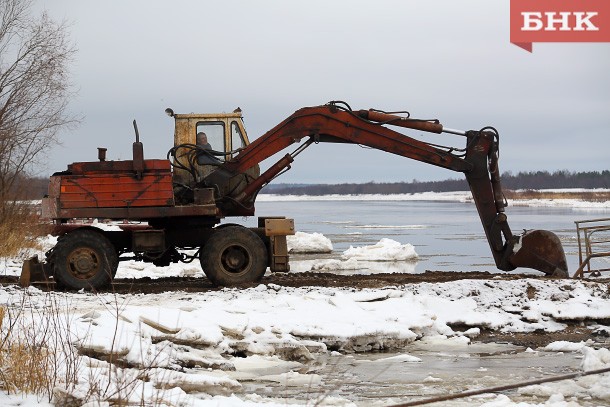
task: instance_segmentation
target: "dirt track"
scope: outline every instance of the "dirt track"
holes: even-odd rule
[[[541,277],[524,274],[503,274],[484,272],[453,272],[428,271],[420,274],[382,274],[360,275],[340,275],[328,273],[279,273],[266,276],[259,283],[243,284],[236,288],[244,288],[253,287],[259,284],[274,284],[279,286],[296,287],[316,286],[327,287],[378,288],[384,287],[426,282],[433,283],[439,283],[467,279],[486,280],[512,280],[524,278],[547,279],[549,277]],[[180,277],[169,277],[157,279],[146,278],[138,279],[115,279],[113,285],[107,291],[123,294],[134,293],[148,294],[169,291],[204,292],[218,290],[210,281],[204,278]],[[53,283],[38,282],[31,284],[43,290],[51,290],[55,288]],[[5,276],[0,278],[0,284],[17,284],[18,278]],[[608,282],[610,279],[596,279],[597,282]]]

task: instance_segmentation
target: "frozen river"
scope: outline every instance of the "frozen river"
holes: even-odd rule
[[[298,201],[258,201],[256,213],[260,216],[284,216],[294,218],[297,230],[310,233],[315,232],[321,233],[332,241],[334,250],[332,254],[314,257],[340,258],[342,252],[350,247],[376,244],[381,238],[390,238],[403,244],[408,243],[412,244],[419,256],[418,262],[370,264],[370,272],[424,272],[428,270],[451,271],[497,271],[477,213],[473,203],[425,201],[375,201],[357,200],[326,201],[306,197]],[[610,208],[565,208],[508,206],[507,211],[509,224],[514,234],[518,234],[524,229],[545,229],[556,233],[560,238],[566,251],[569,269],[572,273],[578,266],[578,249],[574,222],[578,220],[606,217],[610,216]],[[310,264],[306,260],[312,256],[292,256],[293,269],[305,272]],[[256,219],[248,219],[243,223],[253,225]]]
[[[410,401],[416,398],[430,398],[467,389],[493,387],[579,371],[582,355],[570,352],[540,352],[513,345],[500,343],[488,344],[475,343],[450,347],[417,341],[399,353],[382,353],[324,356],[303,367],[301,372],[320,376],[319,383],[291,383],[288,375],[277,379],[281,371],[258,372],[260,379],[243,383],[247,391],[270,397],[281,393],[286,401],[307,399],[311,405],[326,400],[349,398],[358,405],[385,405]],[[351,200],[331,201],[306,199],[295,201],[264,201],[256,203],[259,216],[285,216],[294,218],[298,231],[321,233],[332,241],[334,251],[326,255],[293,255],[290,260],[294,271],[308,271],[314,259],[325,258],[341,259],[341,253],[351,246],[372,245],[385,238],[412,244],[419,255],[417,262],[367,262],[366,273],[389,272],[421,273],[429,270],[452,271],[482,271],[497,272],[476,210],[473,203],[422,201],[381,201]],[[508,221],[514,234],[519,234],[524,229],[543,229],[552,231],[559,236],[565,248],[570,274],[578,267],[578,248],[574,221],[608,217],[610,210],[602,208],[566,208],[517,206],[507,208]],[[438,404],[456,406],[477,405],[494,398],[489,395],[478,399],[464,399]],[[514,390],[506,393],[515,402],[522,401],[532,403],[537,397]],[[407,363],[402,357],[406,353],[422,360],[418,363]],[[581,398],[576,405],[599,405],[599,400],[586,401]],[[520,269],[515,272],[523,273],[529,270]],[[531,274],[542,274],[530,269]],[[607,343],[597,345],[607,347]]]
[[[251,381],[243,381],[245,391],[272,397],[280,395],[287,401],[306,401],[310,406],[336,399],[349,399],[359,406],[375,406],[396,404],[431,398],[473,390],[526,382],[531,380],[564,375],[579,371],[582,357],[579,353],[542,352],[506,344],[487,344],[475,343],[450,346],[419,341],[406,347],[402,353],[378,353],[326,356],[322,356],[297,371],[310,377],[319,377],[319,382],[291,381],[287,371],[277,367],[268,370],[260,369],[256,371],[258,378]],[[477,405],[495,399],[493,394],[447,401],[433,405],[466,406]],[[514,401],[533,402],[532,394],[527,391],[512,390],[503,392]],[[599,406],[599,400],[581,400],[580,406]],[[409,362],[407,357],[418,357],[421,362]],[[236,371],[235,378],[241,378],[245,372]]]

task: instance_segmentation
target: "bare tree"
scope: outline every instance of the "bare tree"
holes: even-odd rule
[[[37,17],[31,14],[32,0],[0,0],[0,205],[0,224],[15,211],[22,187],[17,188],[17,183],[32,173],[50,147],[58,143],[58,131],[76,121],[67,111],[67,106],[72,90],[69,80],[68,68],[75,51],[69,40],[65,23],[57,23],[51,20],[45,11]]]

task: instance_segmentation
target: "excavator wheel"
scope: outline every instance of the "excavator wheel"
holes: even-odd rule
[[[236,225],[216,229],[213,234],[202,248],[200,252],[200,263],[205,274],[216,286],[231,286],[259,281],[263,276],[267,267],[267,252],[266,247],[260,237],[246,227]]]
[[[78,290],[82,289],[89,290],[95,290],[103,288],[109,285],[118,267],[118,254],[112,243],[100,233],[91,229],[78,229],[61,237],[53,251],[52,260],[54,267],[54,277],[59,288]]]

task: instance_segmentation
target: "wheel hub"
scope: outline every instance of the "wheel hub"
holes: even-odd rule
[[[95,275],[100,267],[100,263],[97,255],[95,251],[88,248],[80,248],[73,251],[67,258],[68,269],[72,272],[73,276],[83,279],[89,278]]]
[[[249,257],[247,251],[243,247],[237,246],[231,246],[224,251],[222,258],[222,262],[224,266],[229,272],[236,273],[242,272],[248,266],[249,262]]]

